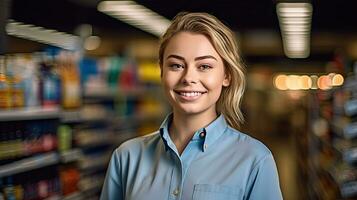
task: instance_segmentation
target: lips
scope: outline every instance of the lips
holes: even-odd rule
[[[204,91],[188,91],[178,90],[174,90],[175,93],[179,95],[182,99],[189,100],[195,100],[197,99],[204,94],[208,92]]]

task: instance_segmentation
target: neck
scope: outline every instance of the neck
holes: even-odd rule
[[[217,118],[217,114],[215,112],[211,113],[206,113],[192,114],[192,115],[184,113],[177,112],[176,113],[174,109],[173,116],[173,120],[170,127],[169,128],[169,133],[172,140],[176,146],[177,149],[180,155],[182,153],[184,149],[192,138],[195,132],[200,129],[206,126],[216,119]]]

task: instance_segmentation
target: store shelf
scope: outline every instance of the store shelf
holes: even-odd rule
[[[45,198],[45,200],[61,200],[61,196],[59,195],[55,195]]]
[[[79,123],[83,122],[102,121],[107,120],[108,115],[104,116],[100,115],[96,116],[90,116],[82,110],[70,111],[64,111],[57,107],[55,108],[33,108],[13,110],[0,111],[0,122],[17,121],[32,120],[59,119],[60,119],[62,123]]]
[[[81,192],[74,192],[74,193],[64,196],[58,195],[54,195],[45,199],[46,200],[80,200],[85,199],[83,193]]]
[[[75,192],[73,193],[68,195],[60,199],[63,200],[80,200],[84,199],[83,193],[81,192]]]
[[[84,148],[101,146],[106,145],[111,145],[115,139],[113,135],[113,134],[104,132],[103,130],[103,133],[98,133],[94,131],[89,131],[85,132],[81,132],[77,134],[76,139],[78,141],[77,144],[79,147]]]
[[[64,123],[79,123],[83,121],[82,114],[81,115],[81,110],[78,110],[74,111],[62,111],[61,114],[61,122]]]
[[[49,152],[51,153],[47,153],[35,156],[17,161],[16,161],[12,163],[0,166],[0,177],[10,176],[11,175],[20,173],[48,166],[59,163],[60,160],[58,154],[53,152]]]
[[[62,163],[66,163],[78,161],[83,155],[82,156],[82,151],[79,149],[72,149],[70,150],[69,150],[60,154],[60,158]]]
[[[148,86],[138,86],[134,88],[126,88],[128,89],[122,88],[116,88],[112,89],[108,88],[92,89],[86,89],[83,94],[84,98],[89,98],[87,99],[95,98],[108,99],[112,99],[119,96],[139,96],[150,93],[153,94],[160,92],[160,86],[146,87]]]
[[[14,121],[27,120],[46,119],[52,119],[59,118],[60,116],[60,110],[58,107],[50,108],[42,108],[38,107],[40,108],[36,108],[16,109],[12,110],[0,111],[0,121]]]
[[[87,123],[102,122],[106,122],[114,117],[112,117],[113,114],[109,112],[104,108],[102,108],[98,109],[98,106],[94,107],[95,109],[85,106],[80,109],[81,110],[71,111],[63,111],[61,112],[61,116],[60,118],[62,123],[67,123],[65,124],[74,123]]]
[[[95,176],[87,177],[83,178],[79,183],[79,187],[82,193],[88,195],[95,193],[101,190],[105,178],[104,176],[96,175]]]
[[[93,155],[86,155],[81,158],[78,165],[80,170],[85,171],[92,171],[96,170],[105,169],[107,166],[109,162],[112,153],[111,149],[110,151],[103,152],[99,154]]]

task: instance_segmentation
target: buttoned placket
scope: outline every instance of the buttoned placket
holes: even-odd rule
[[[171,177],[170,185],[169,190],[169,198],[170,200],[174,200],[179,199],[180,189],[181,189],[180,187],[182,180],[181,166],[180,161],[177,157],[177,156],[174,152],[170,150],[170,152],[173,164],[173,169]]]
[[[170,142],[168,142],[168,144],[170,148],[169,152],[170,152],[172,160],[173,160],[173,171],[170,184],[170,192],[169,199],[172,200],[182,199],[182,190],[188,170],[193,161],[195,160],[198,153],[202,152],[203,145],[206,134],[205,130],[199,132],[199,137],[198,139],[194,139],[189,142],[183,152],[181,156],[179,156],[178,152],[177,152],[175,147],[170,145],[170,144],[174,145]]]

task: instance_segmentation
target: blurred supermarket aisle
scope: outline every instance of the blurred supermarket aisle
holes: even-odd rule
[[[243,59],[247,67],[247,86],[242,107],[246,120],[241,130],[264,142],[273,152],[278,168],[284,199],[290,200],[311,199],[357,199],[357,193],[357,121],[357,35],[355,15],[356,1],[328,1],[292,3],[288,1],[255,0],[247,1],[228,0],[219,5],[213,1],[142,1],[124,1],[113,7],[118,10],[109,11],[111,2],[96,0],[81,1],[77,0],[49,1],[0,0],[0,200],[85,199],[98,199],[110,155],[114,148],[127,139],[149,133],[157,129],[164,117],[170,110],[160,87],[160,70],[157,64],[158,42],[159,32],[165,29],[170,19],[182,10],[209,12],[225,22],[236,34]],[[122,5],[129,7],[145,6],[161,19],[150,28],[147,13],[141,13],[139,18],[145,22],[129,20],[116,14]],[[132,16],[129,10],[125,15]]]

